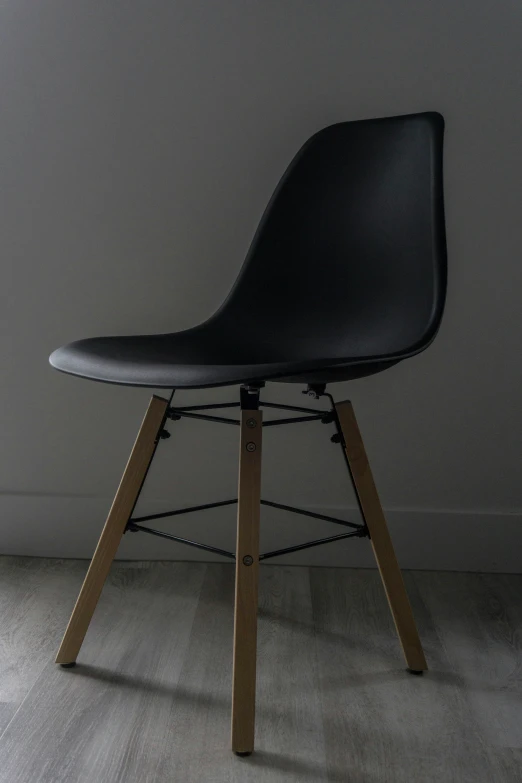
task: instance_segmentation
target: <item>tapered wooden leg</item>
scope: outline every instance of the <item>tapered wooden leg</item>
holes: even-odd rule
[[[97,546],[67,628],[55,661],[63,665],[71,665],[75,662],[83,641],[126,526],[132,512],[151,461],[164,423],[169,401],[154,395],[150,402]]]
[[[237,535],[233,678],[232,709],[232,749],[236,754],[250,754],[254,747],[256,672],[259,547],[262,422],[261,411],[241,411],[241,423]]]
[[[363,442],[351,402],[345,401],[335,405],[343,437],[346,456],[363,515],[370,534],[374,553],[408,667],[413,672],[420,672],[427,669],[427,665],[400,569],[396,557]]]

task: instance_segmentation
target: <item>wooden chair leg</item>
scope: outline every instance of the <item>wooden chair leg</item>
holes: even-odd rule
[[[254,747],[256,671],[259,547],[261,456],[262,434],[262,415],[261,411],[243,410],[241,416],[238,510],[236,560],[236,575],[232,710],[232,750],[239,755],[250,755]]]
[[[165,419],[169,402],[161,397],[153,396],[150,402],[97,546],[56,658],[56,662],[65,666],[74,664],[80,649],[126,526],[131,515],[154,454]]]
[[[344,442],[345,453],[363,516],[369,531],[374,553],[408,667],[413,672],[420,672],[427,669],[427,665],[400,569],[396,557],[363,442],[351,401],[344,401],[335,406]]]

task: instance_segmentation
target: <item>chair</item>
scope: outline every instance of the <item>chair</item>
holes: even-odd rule
[[[232,749],[238,754],[251,754],[254,744],[258,570],[260,561],[303,548],[355,536],[367,536],[371,542],[408,668],[413,673],[422,673],[427,665],[351,402],[334,402],[326,384],[374,375],[423,350],[433,341],[441,321],[446,290],[446,256],[442,180],[443,119],[439,113],[421,113],[387,118],[335,124],[316,133],[295,156],[269,202],[236,283],[220,309],[203,324],[172,334],[93,338],[77,341],[56,350],[49,359],[53,367],[66,373],[108,383],[175,390],[240,385],[239,400],[230,403],[174,407],[173,394],[152,397],[55,661],[65,667],[74,665],[123,533],[143,531],[215,552],[235,560],[236,568],[232,717]],[[186,416],[240,426],[239,498],[133,519],[132,515],[159,442],[169,436],[165,425]],[[262,427],[298,423],[318,419],[334,428],[333,441],[340,444],[364,520],[359,524],[260,499]],[[169,515],[237,503],[237,545],[235,553],[187,540],[143,524]],[[316,517],[344,526],[340,534],[281,550],[259,553],[260,504]],[[325,409],[262,402],[261,390],[268,381],[306,384],[306,392],[329,403]],[[263,421],[262,408],[288,410],[288,417]],[[214,414],[215,409],[239,407],[239,418]]]

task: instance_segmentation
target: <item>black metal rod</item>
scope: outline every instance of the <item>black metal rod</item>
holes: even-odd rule
[[[235,504],[237,503],[237,499],[232,499],[230,500],[222,501],[206,504],[184,508],[173,510],[174,511],[163,512],[131,519],[130,522],[137,523],[158,519],[165,518],[208,509]]]
[[[263,407],[267,407],[277,409],[294,411],[298,412],[314,414],[320,413],[324,415],[330,412],[328,411],[321,411],[317,409],[312,409],[304,407],[281,404],[274,403],[268,402],[260,401],[259,405]]]
[[[194,411],[203,410],[218,409],[236,407],[240,407],[240,402],[232,402],[230,403],[220,403],[200,405],[183,406],[178,410],[187,411]]]
[[[175,416],[184,417],[228,424],[239,425],[239,420],[234,419],[227,417],[214,416],[205,414],[195,413],[186,409],[177,409],[171,408],[169,412],[170,417]],[[320,413],[308,416],[298,417],[292,417],[272,420],[263,422],[263,427],[305,422],[309,421],[320,420],[328,413]]]
[[[343,520],[329,516],[305,510],[282,504],[264,500],[260,500],[261,504],[309,517],[318,519],[338,524],[358,530],[364,529],[364,525]]]
[[[226,417],[221,417],[189,412],[181,409],[170,408],[169,415],[172,419],[172,416],[177,417],[177,416],[203,420],[236,425],[240,424],[239,420],[233,419]]]
[[[178,542],[179,543],[215,553],[235,560],[235,554],[231,552],[215,547],[190,540],[167,533],[139,525],[133,522],[129,522],[127,528],[129,530],[135,532],[139,531]]]
[[[348,533],[315,540],[298,545],[265,553],[259,556],[260,561],[305,549],[352,537],[360,536],[361,534],[357,531],[355,532]]]
[[[295,423],[304,422],[323,419],[325,414],[321,413],[315,415],[295,417],[284,418],[280,419],[275,419],[263,422],[263,427],[281,425]]]

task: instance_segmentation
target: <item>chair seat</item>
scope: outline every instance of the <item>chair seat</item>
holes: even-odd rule
[[[363,362],[355,360],[351,362],[344,359],[316,359],[303,357],[288,362],[280,355],[263,354],[252,357],[245,348],[200,326],[183,332],[167,334],[105,337],[83,339],[66,345],[52,352],[50,363],[56,369],[69,374],[97,381],[122,385],[158,388],[202,388],[271,380],[290,382],[319,383],[354,379],[376,373],[396,363],[396,361]]]
[[[65,346],[52,353],[51,365],[66,373],[109,383],[157,388],[198,388],[273,380],[322,384],[363,377],[380,371],[425,349],[435,336],[441,320],[446,290],[446,257],[442,184],[442,144],[444,123],[441,115],[431,112],[380,119],[338,123],[318,131],[302,147],[282,177],[264,213],[238,277],[220,308],[206,321],[194,328],[170,334],[85,339]]]

